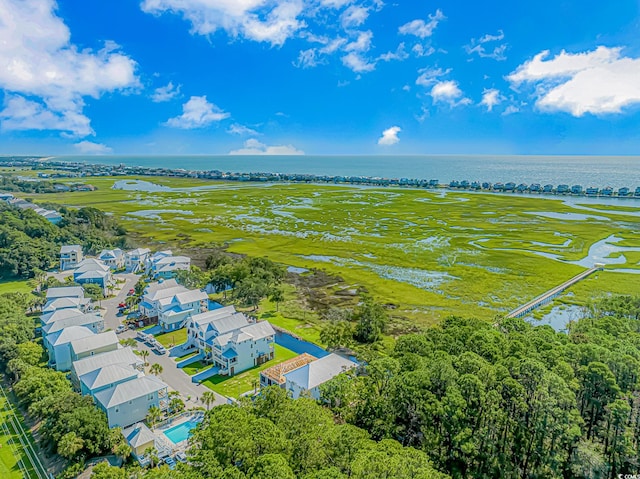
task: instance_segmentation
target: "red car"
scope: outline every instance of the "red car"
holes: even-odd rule
[[[120,303],[118,306],[118,308],[123,309],[127,307],[125,303]]]
[[[135,290],[134,289],[130,289],[128,293],[129,297],[130,296],[134,294],[135,294]]]

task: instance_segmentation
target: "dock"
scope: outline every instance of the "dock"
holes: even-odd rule
[[[597,264],[592,268],[586,270],[558,286],[546,292],[525,304],[513,310],[506,315],[506,318],[519,318],[526,315],[535,309],[550,302],[571,286],[584,279],[596,272],[604,269],[603,264]]]

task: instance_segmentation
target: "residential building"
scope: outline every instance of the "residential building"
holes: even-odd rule
[[[171,331],[183,328],[186,322],[192,315],[202,313],[208,311],[208,305],[209,299],[206,292],[199,290],[190,290],[178,293],[171,297],[159,301],[160,306],[158,317],[158,323],[164,331]]]
[[[94,259],[84,259],[76,268],[73,273],[74,282],[81,284],[97,284],[102,288],[104,296],[108,295],[108,291],[112,284],[112,277],[110,267],[105,264],[101,261]]]
[[[225,334],[249,325],[247,318],[243,314],[236,311],[234,306],[229,306],[209,311],[195,315],[187,322],[188,344],[194,346],[208,359],[211,359],[207,350],[211,348],[211,343],[213,339],[221,334]]]
[[[131,448],[131,454],[138,462],[140,466],[145,467],[150,464],[150,458],[146,451],[150,449],[156,449],[158,457],[163,456],[167,456],[171,454],[171,447],[152,432],[142,421],[131,426],[122,429],[122,433],[127,443]]]
[[[294,399],[304,396],[308,396],[316,400],[320,399],[320,386],[336,376],[357,366],[356,363],[336,354],[330,354],[327,356],[316,360],[285,374],[285,388]]]
[[[191,261],[190,257],[182,256],[173,256],[172,251],[168,250],[158,252],[148,258],[146,266],[147,266],[147,274],[148,274],[155,279],[163,278],[168,279],[175,277],[176,271],[183,270],[189,270]]]
[[[146,288],[139,306],[139,310],[140,314],[155,320],[158,316],[163,304],[167,304],[174,295],[189,291],[188,289],[183,286],[178,285],[174,280],[169,280],[164,282],[152,283]]]
[[[49,365],[59,371],[69,371],[71,368],[71,353],[69,344],[73,341],[85,338],[91,336],[95,336],[95,333],[89,328],[85,326],[70,326],[57,332],[47,335],[45,342],[49,357]]]
[[[58,298],[84,298],[84,291],[82,287],[78,286],[70,286],[68,287],[52,287],[47,289],[46,293],[46,297],[47,301]]]
[[[62,245],[60,251],[60,270],[62,271],[76,268],[79,263],[83,261],[83,254],[81,245]]]
[[[93,356],[90,356],[80,360],[73,361],[71,368],[71,378],[72,382],[77,389],[82,391],[80,378],[89,373],[101,369],[110,365],[116,365],[129,366],[140,372],[144,371],[144,361],[137,355],[133,351],[132,347],[125,347]],[[89,394],[86,391],[82,394]]]
[[[243,371],[262,364],[274,358],[274,347],[275,331],[267,321],[263,321],[254,324],[250,324],[233,331],[217,336],[211,340],[211,360],[219,369],[219,374],[232,376]]]
[[[66,297],[62,297],[60,298],[55,298],[47,301],[43,307],[42,312],[47,313],[64,309],[77,309],[83,312],[87,312],[91,307],[91,298]]]
[[[168,408],[168,386],[159,379],[151,376],[142,376],[113,386],[95,393],[94,399],[98,407],[106,413],[109,427],[125,427],[144,420],[150,407],[154,406],[163,411]]]
[[[9,202],[15,198],[15,197],[13,194],[9,193],[0,193],[0,201],[2,201]]]
[[[42,327],[42,332],[44,340],[49,335],[71,326],[84,326],[88,328],[92,331],[97,334],[101,333],[104,329],[104,319],[98,314],[82,314],[71,317],[50,322]]]
[[[318,359],[308,353],[304,353],[300,355],[266,369],[260,372],[260,387],[277,386],[285,389],[286,379],[286,374],[306,365]]]
[[[121,249],[117,248],[116,249],[102,250],[98,256],[98,260],[102,261],[106,265],[112,270],[121,270],[125,268],[125,254]]]
[[[125,267],[128,272],[137,273],[143,270],[150,254],[150,250],[146,248],[138,248],[125,253]]]
[[[42,327],[50,323],[71,318],[78,316],[82,316],[85,314],[80,310],[76,308],[67,308],[44,313],[46,314],[40,316]]]
[[[107,331],[102,333],[74,340],[70,342],[70,352],[72,361],[76,361],[89,356],[99,355],[98,354],[115,350],[119,348],[119,341],[114,331]]]
[[[96,393],[108,388],[111,388],[121,383],[143,376],[145,374],[130,366],[125,364],[113,364],[88,372],[79,378],[82,395],[88,395],[95,396]]]

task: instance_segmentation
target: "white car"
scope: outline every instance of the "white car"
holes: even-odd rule
[[[157,344],[155,348],[156,352],[157,352],[160,354],[166,354],[167,351],[165,347],[160,344]]]
[[[125,331],[126,329],[124,325],[120,325],[115,329],[116,334],[119,334]]]

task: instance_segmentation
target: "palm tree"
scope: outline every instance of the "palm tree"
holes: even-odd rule
[[[206,405],[208,411],[210,409],[210,405],[214,403],[216,399],[215,394],[211,391],[207,391],[202,394],[202,395],[201,399],[202,403]]]
[[[150,373],[154,375],[159,376],[163,371],[163,366],[158,363],[154,363],[150,368]]]
[[[151,426],[153,428],[156,422],[160,419],[161,415],[161,410],[156,406],[151,406],[148,410],[148,412],[146,418],[147,421]]]
[[[149,364],[147,362],[146,360],[149,355],[149,351],[147,350],[142,350],[140,353],[145,363],[144,364],[145,366]]]
[[[158,452],[154,447],[150,447],[146,449],[145,448],[144,455],[148,456],[151,464],[151,467],[154,467],[159,461],[159,457],[157,456],[157,452]]]

